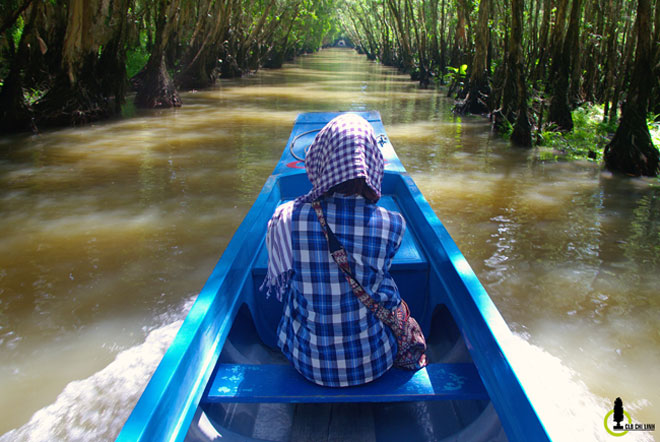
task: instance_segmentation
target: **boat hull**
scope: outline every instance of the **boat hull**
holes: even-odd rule
[[[508,327],[448,233],[400,162],[387,138],[378,112],[361,113],[371,122],[381,142],[386,164],[380,205],[403,214],[408,226],[402,246],[393,261],[391,272],[404,298],[428,337],[430,363],[474,363],[489,399],[425,400],[398,403],[391,397],[370,402],[356,393],[355,401],[324,403],[323,398],[311,401],[283,399],[278,403],[212,403],[207,399],[218,364],[288,364],[275,347],[275,333],[283,305],[273,297],[268,298],[259,289],[265,275],[267,256],[264,242],[268,222],[277,205],[307,192],[311,187],[299,159],[317,131],[338,114],[328,113],[301,114],[298,118],[281,159],[226,249],[117,440],[210,440],[221,438],[283,440],[316,439],[322,427],[326,433],[322,438],[343,439],[344,426],[367,440],[440,440],[461,435],[468,440],[549,440],[546,430],[507,355],[514,351]]]

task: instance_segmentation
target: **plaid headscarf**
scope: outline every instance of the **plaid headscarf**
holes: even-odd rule
[[[307,195],[298,199],[302,202],[312,202],[333,187],[346,181],[357,178],[364,178],[368,187],[380,198],[384,164],[383,156],[378,146],[373,128],[368,121],[356,114],[342,114],[331,121],[321,130],[310,147],[305,162],[306,171],[313,188]]]
[[[282,205],[278,208],[270,221],[266,240],[269,253],[268,272],[262,288],[266,285],[269,294],[275,289],[279,300],[288,288],[292,264],[291,225],[291,214],[294,206],[316,200],[333,187],[351,179],[364,178],[367,185],[379,199],[381,195],[381,186],[384,168],[384,160],[376,139],[373,128],[367,120],[356,114],[342,114],[332,120],[318,133],[310,147],[305,160],[306,171],[313,188],[309,193],[298,198],[294,202]]]

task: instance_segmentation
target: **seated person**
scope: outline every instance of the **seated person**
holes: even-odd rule
[[[340,387],[363,384],[376,379],[392,367],[397,350],[397,342],[393,332],[358,300],[342,271],[329,252],[327,241],[311,202],[319,200],[328,225],[346,250],[352,274],[372,299],[391,311],[401,303],[400,295],[389,271],[393,258],[401,243],[405,228],[403,216],[375,205],[381,195],[384,161],[370,123],[356,114],[343,114],[330,121],[319,133],[310,147],[305,161],[306,171],[313,188],[309,193],[278,207],[269,223],[266,241],[269,257],[266,285],[269,293],[275,292],[284,305],[277,333],[279,348],[305,378],[319,385]]]

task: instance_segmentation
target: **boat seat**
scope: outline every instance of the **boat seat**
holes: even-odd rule
[[[290,364],[265,364],[259,365],[219,364],[208,390],[202,399],[202,403],[287,403],[374,402],[427,401],[442,400],[485,400],[489,398],[474,364],[470,363],[435,363],[415,372],[393,368],[371,383],[350,387],[336,388],[319,386],[306,380]]]

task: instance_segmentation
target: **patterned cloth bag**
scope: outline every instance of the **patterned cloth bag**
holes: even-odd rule
[[[328,243],[331,255],[343,272],[357,298],[378,318],[391,329],[396,337],[398,348],[394,363],[397,367],[410,370],[417,370],[427,365],[426,350],[426,342],[420,326],[410,314],[408,306],[403,299],[398,307],[392,311],[387,309],[372,299],[352,275],[348,261],[347,253],[332,231],[326,221],[319,201],[315,200],[312,205],[319,220]]]

